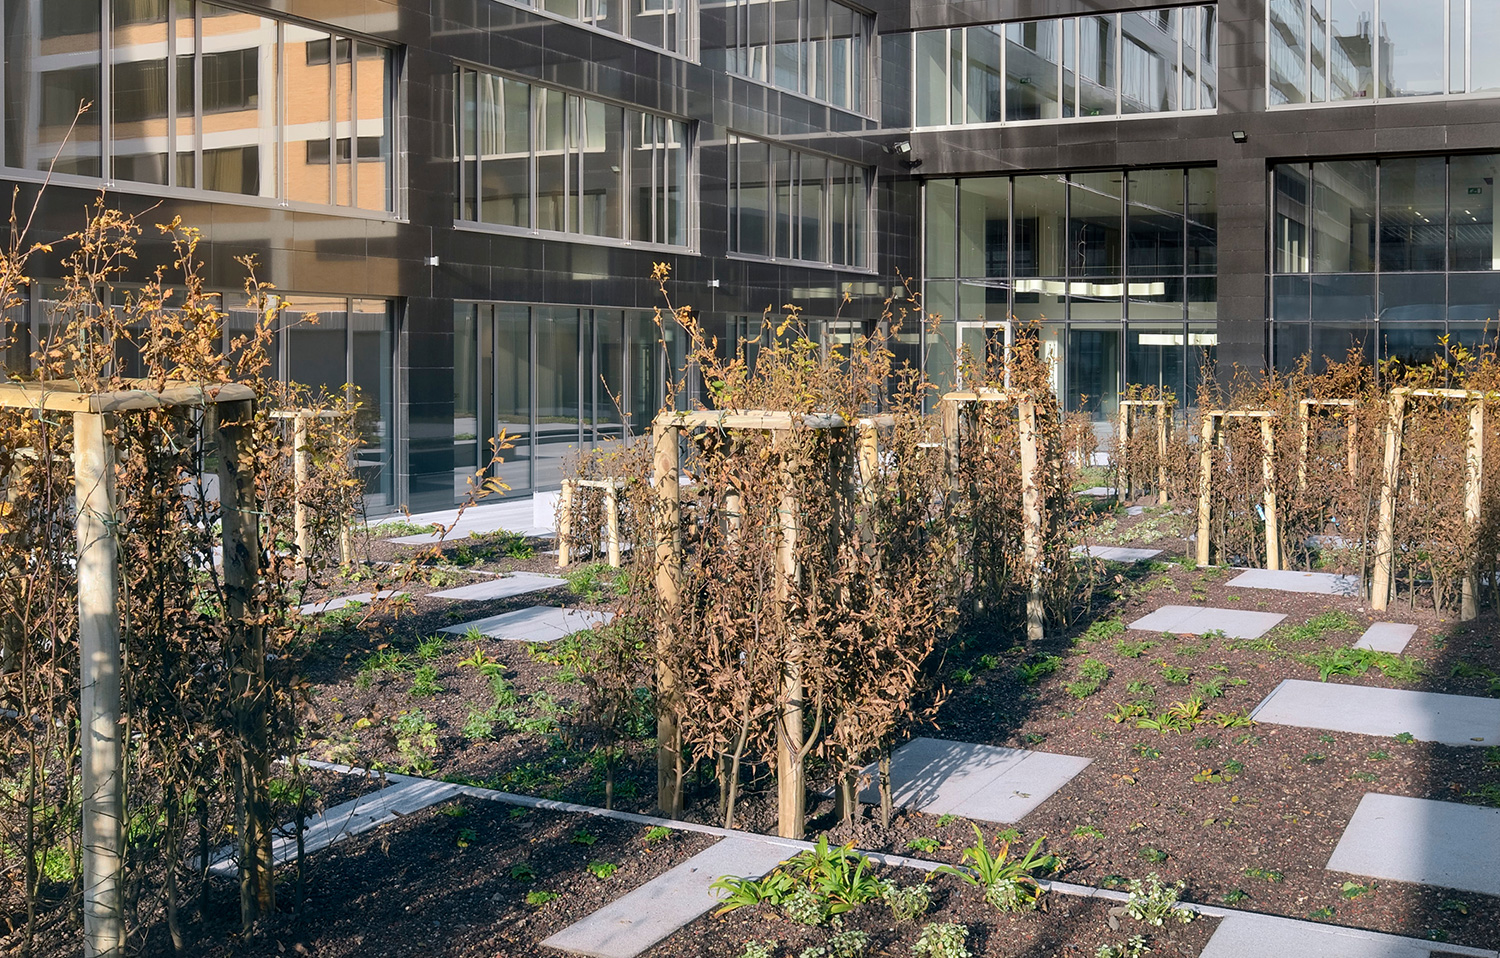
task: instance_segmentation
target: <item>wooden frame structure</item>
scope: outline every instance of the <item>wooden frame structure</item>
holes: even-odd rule
[[[653,483],[658,501],[655,527],[656,593],[668,620],[679,604],[683,548],[680,470],[680,446],[684,430],[789,432],[793,430],[848,430],[851,425],[839,414],[765,411],[699,411],[661,412],[653,422]],[[812,743],[805,738],[805,694],[800,656],[793,647],[782,664],[782,703],[778,719],[777,772],[779,835],[800,839],[806,817],[806,782],[803,762]],[[783,479],[777,559],[776,596],[781,599],[789,598],[801,574],[796,557],[800,510],[795,491],[795,465],[783,461]],[[681,732],[674,710],[669,706],[658,713],[658,810],[669,817],[681,817]],[[868,482],[878,461],[876,428],[894,421],[890,416],[878,416],[858,421],[859,445],[855,461]],[[656,674],[658,698],[670,703],[675,695],[674,679],[666,664],[673,637],[663,629],[656,638]],[[731,513],[739,491],[724,491]]]
[[[1213,449],[1224,444],[1223,427],[1228,419],[1250,419],[1259,421],[1262,441],[1263,510],[1265,514],[1266,567],[1269,571],[1282,569],[1279,522],[1275,484],[1275,445],[1273,421],[1279,414],[1271,410],[1208,410],[1203,413],[1200,447],[1200,470],[1198,504],[1197,565],[1201,567],[1210,565],[1211,552]]]
[[[1484,461],[1485,402],[1500,400],[1500,394],[1477,390],[1396,388],[1389,392],[1384,454],[1378,517],[1376,552],[1370,592],[1371,609],[1381,612],[1388,607],[1395,580],[1395,504],[1400,478],[1406,407],[1414,399],[1458,400],[1471,403],[1469,411],[1469,436],[1465,451],[1466,469],[1464,518],[1468,529],[1476,529],[1481,519]],[[1461,587],[1461,620],[1472,620],[1478,616],[1478,556],[1473,556],[1464,574]]]
[[[117,451],[109,436],[112,420],[131,413],[171,407],[204,408],[218,445],[224,580],[231,619],[241,616],[254,593],[259,574],[259,532],[254,510],[254,478],[240,463],[249,458],[255,392],[239,384],[170,384],[161,389],[154,381],[136,380],[133,387],[109,392],[84,392],[75,381],[0,383],[0,407],[71,414],[73,426],[80,662],[83,953],[88,958],[121,958],[126,946],[122,888],[125,844],[121,635],[117,528],[120,518],[115,478]],[[253,745],[244,761],[261,762],[262,782],[269,779],[264,703],[254,704],[247,695],[237,697],[236,727]],[[257,867],[270,868],[270,834],[241,835],[242,872],[241,894],[259,895],[271,887],[269,870],[256,879]],[[254,628],[235,649],[240,682],[265,672],[264,634]],[[251,809],[249,819],[265,822],[269,808]]]
[[[572,554],[575,543],[572,526],[572,505],[578,489],[592,488],[603,490],[608,564],[614,568],[621,568],[622,562],[619,523],[618,492],[626,486],[625,479],[615,478],[598,479],[562,479],[558,505],[557,528],[558,568],[566,568],[572,563]]]
[[[1298,490],[1305,490],[1307,486],[1307,462],[1310,450],[1311,422],[1314,410],[1334,412],[1342,409],[1347,418],[1347,469],[1351,477],[1355,476],[1358,459],[1358,419],[1352,414],[1359,403],[1353,399],[1331,399],[1306,398],[1300,401],[1298,409],[1300,440],[1298,467]]]
[[[1041,570],[1042,533],[1041,492],[1037,475],[1041,460],[1039,447],[1036,402],[1029,394],[1012,390],[979,389],[954,391],[944,394],[939,401],[945,445],[945,467],[951,483],[956,483],[959,472],[962,412],[964,407],[978,403],[993,403],[1012,406],[1017,410],[1023,517],[1023,554],[1029,577],[1029,590],[1027,604],[1027,640],[1038,641],[1045,636],[1045,613],[1042,593]],[[950,488],[950,496],[958,492]]]
[[[1165,399],[1153,400],[1140,400],[1120,399],[1118,417],[1119,445],[1123,448],[1133,438],[1139,412],[1146,408],[1154,408],[1158,459],[1156,491],[1158,504],[1164,505],[1169,501],[1166,489],[1167,475],[1167,457],[1168,445],[1173,423],[1173,410],[1176,404]],[[1125,486],[1123,498],[1128,500],[1134,495],[1133,474],[1124,477]]]

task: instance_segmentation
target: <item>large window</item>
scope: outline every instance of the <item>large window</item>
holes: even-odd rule
[[[483,303],[457,303],[454,316],[454,495],[462,501],[477,470],[484,470],[517,490],[556,487],[564,476],[568,457],[577,451],[649,435],[652,421],[664,400],[666,382],[681,363],[680,346],[664,338],[650,311]],[[496,451],[494,442],[504,433],[509,447]]]
[[[534,231],[544,231],[682,247],[690,244],[689,160],[691,155],[687,123],[514,79],[462,69],[456,79],[455,159],[458,165],[458,220]]]
[[[1442,352],[1444,343],[1474,345],[1500,320],[1500,249],[1495,230],[1497,207],[1495,183],[1500,171],[1500,154],[1347,160],[1277,165],[1270,171],[1273,200],[1270,313],[1277,364],[1287,365],[1303,352],[1340,359],[1351,348],[1382,358],[1425,361]]]
[[[1270,0],[1267,10],[1268,66],[1268,103],[1273,106],[1459,94],[1500,92],[1500,65],[1488,46],[1500,37],[1500,5],[1490,0]]]
[[[795,150],[737,134],[729,134],[730,252],[738,254],[864,268],[868,266],[870,175],[865,168],[818,155]]]
[[[54,169],[76,175],[379,211],[394,210],[394,57],[385,46],[198,0],[4,0],[4,165],[31,170]],[[336,45],[342,55],[330,58],[329,45]]]
[[[1053,359],[1053,386],[1069,408],[1113,416],[1118,392],[1127,384],[1156,385],[1190,397],[1196,390],[1203,360],[1217,344],[1217,173],[1213,168],[1165,169],[928,180],[926,187],[924,308],[943,319],[927,347],[929,376],[948,381],[953,348],[966,346],[977,355],[999,347],[1024,324],[1040,323],[1043,353]]]
[[[1132,114],[1215,110],[1217,97],[1216,7],[1209,5],[1125,13],[1041,20],[916,32],[913,45],[913,112],[918,127],[1034,121],[1081,117],[1118,117]]]
[[[519,5],[578,22],[658,48],[685,56],[692,56],[694,39],[692,31],[697,5],[693,0],[511,0]]]
[[[726,29],[727,71],[857,112],[867,111],[865,79],[869,72],[868,60],[873,22],[869,15],[833,0],[724,0]]]

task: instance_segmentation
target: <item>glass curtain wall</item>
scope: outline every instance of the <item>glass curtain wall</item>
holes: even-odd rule
[[[1151,113],[1216,110],[1217,104],[1217,7],[1202,5],[1140,12],[1015,22],[916,32],[913,39],[912,89],[915,124],[920,127],[1042,121],[1079,117],[1115,117]]]
[[[516,3],[562,18],[582,23],[654,47],[685,56],[693,56],[694,38],[692,27],[696,18],[697,4],[692,0],[511,0]]]
[[[454,156],[458,173],[457,218],[465,222],[682,247],[690,245],[689,146],[687,123],[481,71],[460,70],[456,77]]]
[[[1443,353],[1443,341],[1470,346],[1494,337],[1500,312],[1500,245],[1495,236],[1496,205],[1495,186],[1500,154],[1357,159],[1306,164],[1280,164],[1270,171],[1274,205],[1270,315],[1274,362],[1285,368],[1309,350],[1314,360],[1341,359],[1353,348],[1370,357],[1424,363]]]
[[[316,205],[384,211],[394,210],[394,57],[389,47],[216,4],[191,0],[5,0],[0,42],[4,42],[4,154],[7,167],[46,171],[55,159],[57,172],[128,182],[269,198]],[[79,114],[83,101],[94,106]]]
[[[728,136],[730,233],[728,246],[731,253],[774,259],[785,259],[861,268],[867,268],[872,177],[866,168],[732,133]]]
[[[582,448],[596,448],[650,434],[650,423],[664,400],[668,376],[681,365],[676,342],[665,345],[651,311],[458,302],[454,315],[454,495],[461,501],[475,475],[498,477],[516,491],[557,487],[566,472],[568,456]],[[502,433],[509,444],[495,448]]]
[[[725,27],[726,71],[859,113],[868,112],[866,77],[872,74],[869,61],[874,19],[870,15],[833,0],[723,0]]]
[[[1069,410],[1084,410],[1100,418],[1114,416],[1119,392],[1126,385],[1157,385],[1193,402],[1203,361],[1212,359],[1217,343],[1217,177],[1213,168],[1167,169],[932,180],[926,184],[924,309],[943,317],[936,334],[926,342],[926,369],[939,382],[953,381],[952,356],[957,346],[987,349],[1035,323],[1045,356],[1054,360],[1054,388]]]
[[[1500,34],[1500,6],[1489,0],[1271,0],[1267,5],[1268,71],[1268,105],[1281,106],[1446,95],[1500,93],[1500,67],[1486,43]]]

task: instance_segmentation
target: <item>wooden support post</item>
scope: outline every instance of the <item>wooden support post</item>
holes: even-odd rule
[[[1204,410],[1200,442],[1200,471],[1198,497],[1198,517],[1196,547],[1198,567],[1206,566],[1210,563],[1211,496],[1213,461],[1213,451],[1217,428],[1217,421],[1213,414]]]
[[[124,955],[125,933],[123,910],[124,793],[122,773],[121,678],[122,658],[117,597],[119,593],[116,530],[115,456],[104,415],[80,412],[73,414],[80,661],[81,778],[84,954],[87,958],[120,958]]]
[[[1157,452],[1158,456],[1157,481],[1157,500],[1159,505],[1168,504],[1167,481],[1167,460],[1171,415],[1169,406],[1164,400],[1157,408]]]
[[[606,480],[604,505],[606,517],[607,556],[609,565],[614,568],[620,568],[622,564],[619,531],[618,491],[615,479]]]
[[[806,808],[805,768],[803,763],[805,696],[800,650],[789,630],[786,650],[781,669],[781,701],[777,733],[778,836],[800,840],[805,830]],[[799,532],[796,470],[787,452],[783,449],[781,474],[782,493],[778,511],[780,532],[777,545],[776,596],[789,620],[796,597],[799,571],[796,553]]]
[[[308,421],[309,413],[305,410],[298,410],[293,418],[294,430],[293,444],[294,484],[294,534],[297,551],[297,565],[306,566],[311,550],[308,510],[302,494],[308,480],[308,448],[309,434]]]
[[[1372,580],[1370,600],[1372,611],[1383,611],[1387,608],[1393,587],[1395,571],[1394,550],[1394,522],[1395,500],[1399,484],[1404,413],[1407,396],[1405,392],[1393,391],[1389,397],[1382,478],[1378,515],[1376,552]]]
[[[866,505],[873,503],[877,494],[876,484],[879,480],[879,449],[878,430],[873,421],[864,420],[859,423],[857,465],[862,498]]]
[[[682,768],[681,739],[675,674],[669,661],[673,652],[675,615],[679,602],[682,550],[679,462],[680,426],[659,422],[653,426],[654,484],[658,501],[655,525],[655,582],[661,618],[657,625],[655,670],[657,701],[657,811],[667,817],[676,819],[682,816]]]
[[[1310,451],[1310,426],[1311,410],[1309,402],[1305,400],[1299,404],[1299,418],[1300,442],[1298,464],[1298,492],[1305,490],[1307,485],[1307,462]]]
[[[1483,474],[1484,466],[1484,401],[1478,398],[1470,409],[1470,425],[1466,458],[1465,521],[1467,530],[1477,538],[1481,515]],[[1479,612],[1478,555],[1473,555],[1469,559],[1462,582],[1461,619],[1466,621],[1476,619]]]
[[[1117,446],[1120,452],[1120,461],[1115,463],[1116,481],[1117,485],[1116,496],[1121,502],[1129,502],[1133,497],[1133,485],[1128,466],[1129,462],[1128,450],[1131,439],[1134,406],[1129,402],[1121,402],[1119,406]]]
[[[269,790],[271,760],[265,684],[266,647],[263,626],[246,624],[256,618],[254,605],[259,576],[260,548],[252,453],[254,400],[224,402],[213,407],[214,435],[219,456],[218,478],[222,517],[225,612],[231,629],[227,651],[231,664],[232,709],[240,756],[234,772],[241,821],[237,823],[240,863],[241,916],[246,929],[257,916],[274,913],[275,906]]]
[[[1347,471],[1349,483],[1353,485],[1357,473],[1358,451],[1358,419],[1352,406],[1346,414],[1348,418],[1347,429]]]
[[[1260,419],[1263,450],[1263,505],[1265,516],[1266,568],[1273,571],[1282,569],[1278,511],[1277,506],[1274,424],[1268,416]]]
[[[1028,400],[1018,403],[1018,430],[1022,492],[1023,528],[1023,552],[1030,585],[1027,604],[1027,636],[1030,641],[1040,641],[1044,636],[1044,610],[1041,575],[1042,554],[1042,523],[1041,492],[1037,474],[1040,464],[1037,415],[1035,403]]]
[[[939,403],[944,449],[944,471],[947,478],[947,511],[950,516],[956,509],[960,500],[959,489],[961,480],[959,467],[961,410],[958,401],[944,399]],[[966,587],[964,568],[966,560],[963,537],[960,531],[960,523],[951,523],[954,538],[951,560],[955,588],[961,593]]]
[[[561,485],[561,490],[559,494],[557,522],[558,568],[565,568],[571,563],[572,509],[574,490],[573,480],[563,479]]]

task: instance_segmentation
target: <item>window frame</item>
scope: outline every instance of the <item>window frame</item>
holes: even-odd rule
[[[817,60],[827,69],[825,88],[832,90],[831,49],[833,15],[828,17],[828,32],[819,38],[811,37],[808,30],[810,0],[797,0],[799,30],[797,40],[798,85],[794,89],[776,82],[775,2],[771,0],[722,0],[727,17],[735,20],[733,32],[742,39],[733,46],[726,45],[726,74],[860,116],[873,117],[876,111],[875,89],[879,81],[875,51],[878,34],[877,15],[864,7],[841,0],[826,0],[828,7],[839,6],[853,14],[855,28],[850,35],[856,41],[857,51],[846,62],[846,88],[851,90],[850,102],[846,104],[817,95],[809,64]],[[751,54],[757,48],[749,44],[750,10],[761,6],[765,8],[766,43],[758,59]],[[815,43],[822,44],[823,56],[817,59],[808,50]],[[857,96],[847,82],[858,79]],[[745,69],[738,69],[736,64],[744,64]]]
[[[726,192],[729,227],[725,254],[730,258],[762,262],[783,263],[864,273],[876,273],[872,235],[875,224],[874,202],[877,189],[878,170],[837,156],[801,149],[731,130],[726,135]],[[739,197],[742,187],[739,146],[745,141],[762,145],[767,151],[765,194],[765,254],[740,250],[742,217]],[[803,206],[804,181],[801,175],[803,156],[823,162],[821,209],[818,224],[821,258],[806,258],[802,253],[800,216]],[[837,168],[863,174],[864,194],[862,206],[849,199],[852,192],[846,179],[844,185],[845,204],[844,241],[846,252],[856,253],[863,262],[838,263],[832,256],[834,242],[833,187]],[[779,178],[777,150],[784,151],[789,161],[786,186],[787,210],[778,208],[783,184]],[[791,250],[781,252],[779,239],[783,215],[787,224],[786,241]],[[848,214],[863,208],[856,225]]]

